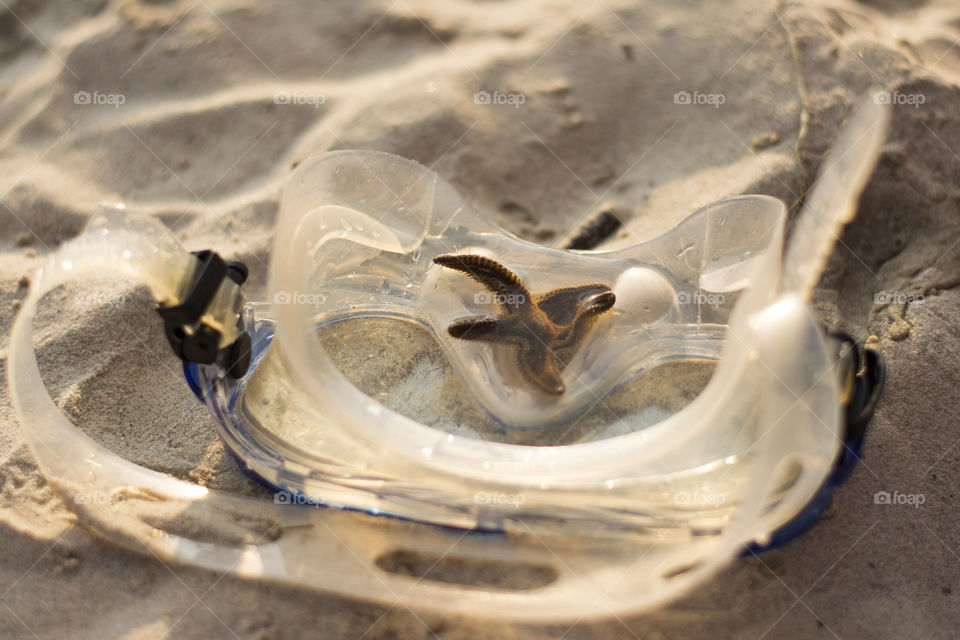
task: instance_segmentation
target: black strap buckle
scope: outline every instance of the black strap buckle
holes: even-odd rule
[[[201,262],[191,290],[180,304],[156,309],[164,322],[165,333],[174,352],[182,361],[200,364],[211,364],[216,361],[220,350],[219,345],[222,335],[220,331],[200,321],[224,280],[228,278],[240,285],[247,279],[248,270],[242,262],[226,262],[213,250],[192,252]],[[250,337],[243,331],[235,342],[225,348],[226,354],[225,368],[233,378],[239,378],[246,372],[250,361]]]

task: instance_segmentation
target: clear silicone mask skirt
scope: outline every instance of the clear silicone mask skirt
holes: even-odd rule
[[[107,268],[145,282],[162,308],[189,307],[207,264],[183,250],[162,225],[117,209],[104,211],[81,236],[64,244],[37,278],[15,324],[10,343],[10,384],[25,434],[50,484],[66,495],[97,491],[112,498],[98,503],[68,501],[86,523],[117,542],[172,560],[390,603],[462,613],[532,619],[596,616],[651,607],[692,587],[752,544],[764,544],[818,495],[837,458],[843,431],[836,351],[806,303],[839,229],[850,217],[884,139],[887,113],[872,103],[858,111],[829,157],[784,253],[785,205],[769,196],[741,196],[708,205],[659,238],[613,251],[568,252],[524,242],[483,219],[438,175],[413,162],[383,153],[343,151],[324,154],[297,167],[284,193],[271,262],[268,302],[243,304],[238,278],[220,278],[179,338],[213,341],[215,362],[185,366],[190,385],[210,409],[220,434],[242,464],[289,499],[262,500],[212,491],[136,465],[101,447],[73,426],[44,389],[33,350],[32,325],[39,298],[65,280]],[[437,582],[390,569],[397,554],[527,576],[520,584]],[[177,526],[176,513],[275,523],[277,534],[256,540],[222,539]],[[253,359],[243,375],[231,347],[249,335]],[[160,503],[168,516],[159,527],[148,513]],[[312,508],[282,502],[304,502],[364,512]]]

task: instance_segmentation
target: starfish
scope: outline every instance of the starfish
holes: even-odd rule
[[[434,257],[433,263],[462,272],[485,287],[489,301],[497,304],[502,312],[501,317],[471,316],[452,322],[447,328],[449,335],[457,339],[513,345],[518,348],[517,361],[520,371],[539,389],[551,395],[562,395],[566,389],[561,376],[556,351],[579,346],[599,316],[614,306],[616,296],[606,284],[590,284],[559,288],[540,295],[533,295],[518,276],[496,260],[476,254],[445,254]],[[478,300],[485,294],[477,294]]]

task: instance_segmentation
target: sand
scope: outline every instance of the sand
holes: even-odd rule
[[[434,168],[491,218],[522,237],[555,244],[589,211],[610,202],[626,221],[609,246],[652,237],[711,200],[743,193],[774,194],[795,209],[854,103],[880,88],[895,102],[890,136],[855,220],[843,234],[815,298],[823,320],[864,340],[874,335],[889,364],[888,386],[869,430],[864,461],[818,526],[783,549],[737,562],[694,593],[654,613],[600,622],[535,627],[411,612],[181,567],[121,549],[89,532],[40,475],[0,382],[0,638],[675,638],[949,638],[960,628],[960,419],[960,314],[960,186],[960,9],[950,0],[687,1],[507,2],[261,2],[238,0],[3,0],[0,13],[0,366],[6,370],[7,332],[33,272],[60,242],[76,235],[101,200],[120,200],[163,221],[192,249],[213,247],[250,265],[249,298],[262,298],[280,189],[293,167],[312,154],[336,148],[374,148],[412,158]],[[240,473],[217,439],[207,413],[189,394],[143,291],[117,283],[83,283],[50,294],[38,326],[38,355],[49,388],[86,433],[135,462],[210,487],[257,496],[267,492]],[[923,506],[874,504],[879,491],[924,496]],[[505,104],[478,104],[478,91],[501,96]],[[106,296],[85,296],[94,284]]]

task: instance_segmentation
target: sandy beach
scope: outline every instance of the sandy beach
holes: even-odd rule
[[[960,627],[960,224],[960,7],[951,0],[666,1],[432,0],[334,1],[178,0],[0,0],[0,466],[0,638],[248,639],[507,638],[952,638]],[[37,269],[61,243],[78,235],[101,202],[119,201],[164,223],[190,250],[210,248],[250,266],[246,298],[264,300],[273,233],[283,184],[295,167],[314,154],[337,149],[385,150],[432,167],[488,218],[521,237],[555,247],[584,216],[612,205],[625,224],[602,246],[619,247],[664,233],[700,206],[732,195],[775,195],[796,212],[854,104],[872,97],[892,104],[891,130],[854,220],[839,239],[813,303],[824,324],[878,344],[889,366],[886,388],[868,431],[863,459],[818,526],[783,548],[737,561],[699,589],[663,608],[643,615],[543,626],[417,612],[177,565],[121,548],[90,531],[45,480],[25,442],[6,387],[8,332]],[[34,327],[38,360],[51,395],[86,435],[132,462],[205,487],[268,499],[271,492],[242,473],[217,436],[211,417],[189,391],[145,290],[106,278],[95,283],[80,281],[48,294]],[[923,498],[906,503],[877,503],[879,492]]]

